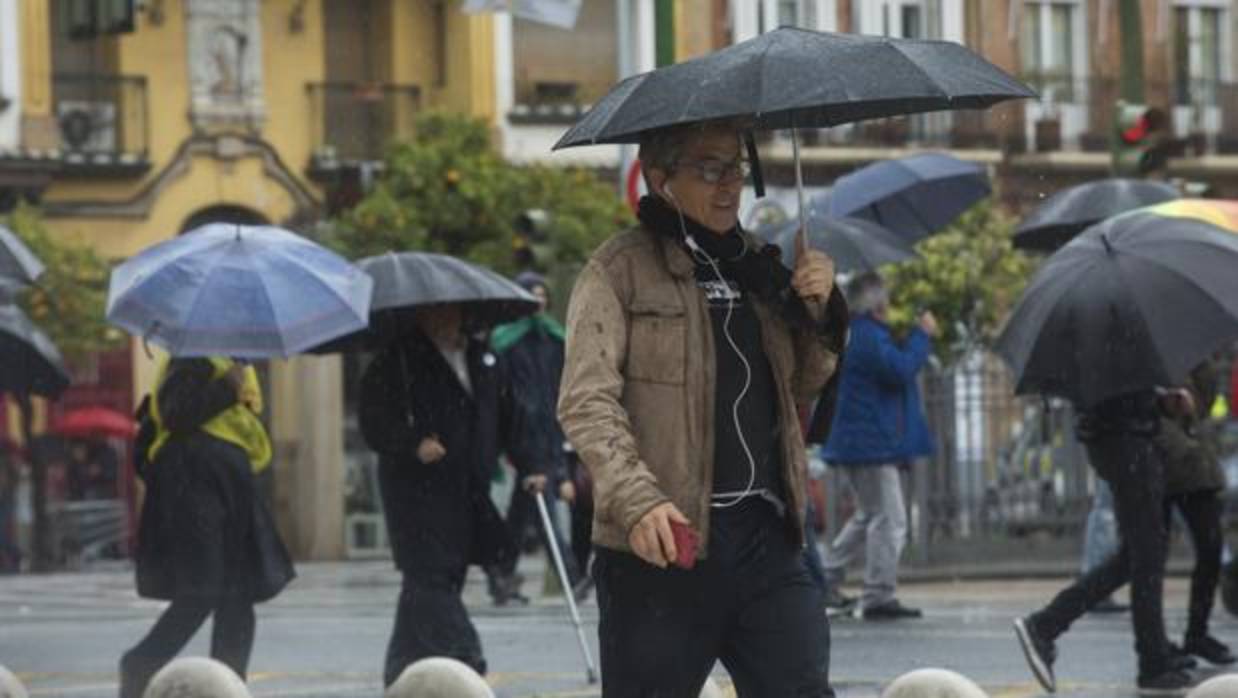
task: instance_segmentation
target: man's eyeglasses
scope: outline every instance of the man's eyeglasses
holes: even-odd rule
[[[717,184],[724,181],[729,181],[737,179],[746,179],[750,172],[751,166],[747,160],[742,159],[726,162],[713,159],[703,159],[705,160],[692,161],[684,160],[677,163],[682,166],[687,166],[696,170],[703,181],[709,184]]]

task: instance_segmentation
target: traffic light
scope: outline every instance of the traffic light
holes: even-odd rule
[[[530,209],[520,213],[514,222],[513,250],[516,263],[522,269],[532,269],[540,266],[539,262],[545,258],[547,253],[546,246],[551,217],[547,211],[540,209]]]
[[[1174,143],[1165,133],[1166,119],[1164,111],[1156,107],[1119,101],[1116,105],[1111,151],[1113,172],[1116,176],[1139,177],[1164,170]]]

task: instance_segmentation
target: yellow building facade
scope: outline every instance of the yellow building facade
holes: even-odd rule
[[[724,0],[583,0],[577,24],[572,30],[547,27],[501,13],[465,14],[454,0],[0,0],[0,213],[20,198],[36,200],[55,235],[92,246],[103,258],[118,261],[206,222],[271,223],[312,235],[317,223],[358,201],[380,168],[386,143],[411,135],[414,115],[427,108],[443,108],[488,120],[511,160],[584,165],[608,172],[621,166],[618,148],[550,153],[550,146],[582,109],[622,76],[654,67],[655,16],[670,15],[675,58],[686,58],[716,48],[725,32]],[[270,486],[275,511],[289,545],[300,559],[337,559],[347,554],[354,520],[378,532],[382,517],[347,510],[347,480],[367,453],[346,410],[357,366],[338,357],[301,357],[264,366],[269,422],[276,453]],[[155,362],[137,341],[81,370],[59,408],[98,403],[129,410],[152,385]],[[40,409],[37,424],[50,421]]]
[[[380,162],[384,143],[410,134],[412,118],[419,109],[438,107],[495,120],[493,15],[460,13],[453,2],[430,0],[149,0],[143,3],[94,3],[82,0],[18,0],[16,12],[20,28],[20,146],[23,157],[48,164],[51,174],[39,198],[50,228],[58,235],[90,245],[103,257],[116,261],[207,221],[265,222],[310,231],[314,223],[355,199]],[[344,555],[343,377],[339,357],[271,361],[267,371],[269,420],[277,454],[272,487],[276,513],[294,554],[303,559],[333,559]],[[135,399],[151,388],[153,363],[139,342],[131,343],[129,371],[120,376]],[[117,5],[114,16],[96,6]]]

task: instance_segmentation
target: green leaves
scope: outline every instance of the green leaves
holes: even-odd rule
[[[489,126],[483,121],[443,112],[428,112],[418,117],[413,141],[392,144],[385,161],[385,172],[364,199],[353,209],[334,221],[325,243],[353,259],[394,250],[436,251],[459,256],[506,273],[518,271],[514,253],[516,243],[515,218],[527,209],[542,209],[551,214],[545,241],[534,246],[538,267],[549,273],[581,264],[600,242],[630,222],[632,217],[612,186],[601,182],[587,170],[536,165],[520,166],[506,162],[492,144]]]
[[[36,324],[47,333],[60,350],[70,361],[92,352],[119,345],[124,335],[106,324],[104,317],[110,267],[88,246],[59,240],[53,237],[36,209],[21,203],[7,218],[0,219],[18,236],[45,265],[46,270],[36,285],[19,293],[18,303]]]
[[[1034,267],[1032,260],[1011,246],[1011,236],[1015,221],[987,200],[972,208],[946,230],[917,244],[920,259],[889,267],[883,271],[891,289],[891,323],[897,327],[909,327],[917,310],[931,310],[937,317],[943,333],[935,348],[939,356],[948,362],[974,343],[984,344],[992,340],[1030,277]]]

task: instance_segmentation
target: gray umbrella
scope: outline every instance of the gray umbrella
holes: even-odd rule
[[[874,270],[882,265],[915,259],[917,254],[910,244],[894,233],[876,223],[858,218],[835,218],[812,210],[807,221],[807,241],[810,247],[823,251],[833,259],[838,271],[848,273]],[[766,238],[780,247],[784,264],[789,267],[795,267],[795,239],[799,226],[798,221],[792,220],[783,223],[766,233]]]
[[[537,312],[540,306],[538,299],[504,276],[485,268],[448,255],[422,252],[391,252],[358,260],[357,265],[374,279],[369,328],[318,348],[317,353],[376,347],[405,331],[412,321],[411,312],[419,307],[450,304],[463,306],[468,323],[475,328],[495,325]]]
[[[34,282],[44,272],[44,265],[12,231],[0,224],[0,280],[10,280],[23,285],[28,285]]]
[[[751,118],[755,130],[830,126],[876,118],[932,111],[985,108],[1006,99],[1034,97],[1035,92],[959,43],[830,33],[784,27],[692,60],[658,69],[621,81],[560,139],[555,148],[605,143],[637,142],[642,131],[681,124],[733,117]]]
[[[51,340],[15,305],[5,304],[0,306],[0,392],[40,395],[54,399],[68,387],[70,378],[59,351]]]
[[[1138,208],[1180,198],[1180,193],[1175,187],[1163,182],[1115,178],[1084,183],[1056,192],[1033,210],[1016,228],[1013,243],[1016,248],[1049,252],[1059,248],[1084,229],[1109,217]]]

